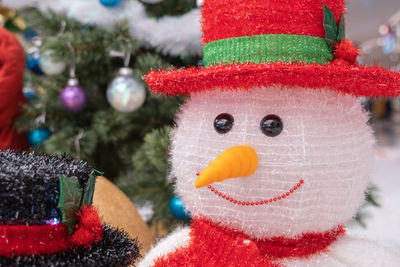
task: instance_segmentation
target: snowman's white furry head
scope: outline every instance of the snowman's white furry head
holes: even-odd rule
[[[282,236],[292,237],[302,233],[328,230],[351,219],[364,200],[364,192],[368,183],[369,171],[373,156],[373,148],[374,140],[372,132],[367,124],[368,117],[361,107],[357,98],[350,96],[344,96],[324,89],[314,90],[299,88],[270,87],[239,91],[223,91],[217,90],[193,94],[183,107],[177,121],[177,126],[172,135],[172,175],[177,178],[176,189],[177,193],[182,199],[186,208],[194,216],[202,216],[215,222],[242,231],[254,238],[263,238]],[[224,198],[213,192],[208,186],[194,188],[199,173],[209,165],[214,159],[228,148],[242,145],[253,147],[258,157],[258,168],[248,177],[227,179],[220,182],[213,182],[210,186],[226,197]],[[272,137],[265,135],[260,128],[260,122],[266,116],[271,114],[280,117],[284,128],[279,135]],[[222,134],[217,132],[214,125],[215,118],[222,113],[230,114],[234,119],[232,129]],[[241,205],[231,200],[260,204],[258,205]],[[281,198],[267,204],[259,203],[276,197]],[[298,188],[293,190],[301,180],[305,182]],[[280,196],[289,192],[288,196],[284,198]]]

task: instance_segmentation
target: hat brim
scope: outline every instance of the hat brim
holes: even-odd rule
[[[0,256],[0,266],[82,266],[129,266],[140,256],[139,251],[139,247],[136,240],[131,240],[125,232],[103,225],[104,231],[102,240],[94,244],[89,248],[80,247],[71,249],[67,251],[46,255],[20,256],[15,256],[8,258]]]
[[[268,86],[281,85],[291,87],[300,87],[314,89],[328,88],[342,94],[349,94],[358,97],[395,97],[399,95],[400,91],[400,73],[391,71],[380,66],[373,66],[351,65],[348,63],[340,60],[329,63],[325,65],[298,63],[286,63],[282,62],[257,64],[253,63],[242,63],[223,65],[218,65],[207,67],[195,67],[183,69],[151,71],[144,77],[152,93],[170,95],[189,95],[194,93],[213,90],[217,89],[222,90],[246,90],[256,86]]]

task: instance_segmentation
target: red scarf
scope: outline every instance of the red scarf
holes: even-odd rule
[[[344,235],[345,231],[343,227],[339,226],[329,231],[322,233],[306,233],[295,239],[291,239],[283,237],[277,237],[265,240],[255,240],[242,233],[215,224],[205,219],[195,219],[192,224],[190,234],[191,238],[188,246],[183,248],[179,248],[174,252],[157,259],[154,266],[170,267],[177,266],[235,266],[284,266],[279,263],[282,258],[306,258],[312,255],[328,251],[327,247],[336,240],[339,236]]]

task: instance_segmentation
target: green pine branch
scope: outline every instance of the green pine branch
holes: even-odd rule
[[[368,187],[366,193],[365,191],[366,196],[365,201],[361,208],[359,210],[357,214],[354,218],[355,221],[361,225],[361,226],[366,227],[366,220],[369,216],[368,212],[366,210],[367,207],[381,207],[381,203],[380,205],[378,198],[378,191],[379,191],[376,185],[370,184]]]
[[[147,134],[141,147],[131,158],[134,169],[130,177],[121,178],[118,182],[118,186],[136,203],[143,204],[151,201],[154,211],[154,213],[149,223],[153,226],[157,227],[159,222],[162,222],[162,228],[165,230],[171,230],[174,225],[182,222],[175,219],[171,214],[169,208],[169,201],[174,195],[173,189],[174,185],[173,179],[168,179],[169,171],[169,161],[168,163],[170,141],[169,137],[170,127],[167,126],[162,128],[153,130],[151,133]]]

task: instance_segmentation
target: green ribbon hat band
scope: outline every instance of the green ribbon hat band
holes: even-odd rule
[[[300,35],[276,34],[268,34],[266,35],[261,35],[237,37],[233,38],[217,40],[209,43],[204,46],[204,56],[203,60],[205,68],[211,65],[217,65],[223,63],[246,63],[250,62],[255,63],[264,63],[281,61],[288,62],[301,62],[321,64],[322,65],[332,61],[333,57],[332,53],[325,39],[319,37]]]

